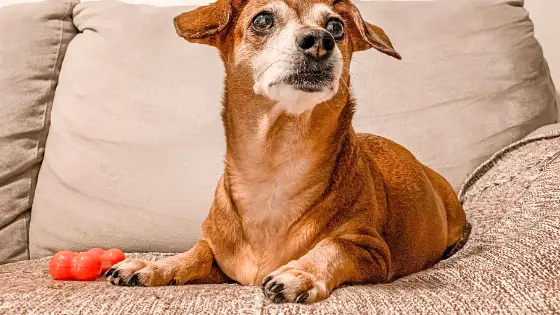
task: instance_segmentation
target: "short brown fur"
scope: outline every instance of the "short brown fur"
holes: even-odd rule
[[[109,271],[108,276],[114,284],[148,286],[207,282],[220,283],[230,279],[245,285],[262,284],[265,295],[273,301],[312,303],[326,298],[333,289],[344,283],[383,283],[428,268],[442,259],[445,251],[459,241],[466,224],[465,215],[453,190],[445,179],[416,160],[410,152],[392,141],[377,136],[354,133],[351,122],[355,107],[348,84],[350,80],[349,69],[352,52],[372,48],[400,59],[385,33],[379,28],[363,21],[354,5],[347,0],[323,1],[344,18],[352,35],[338,44],[344,59],[340,89],[333,98],[314,107],[312,111],[299,115],[281,113],[271,123],[263,140],[258,137],[259,119],[271,111],[274,104],[264,96],[255,94],[248,79],[252,72],[244,65],[235,63],[234,48],[246,38],[245,26],[253,15],[269,1],[220,0],[213,4],[178,16],[175,21],[178,34],[190,41],[212,45],[218,48],[226,66],[226,75],[223,118],[227,142],[225,170],[216,190],[214,202],[202,227],[202,240],[188,252],[156,262],[150,262],[128,259]],[[302,169],[295,180],[285,184],[286,196],[275,207],[281,209],[277,216],[255,214],[250,207],[259,189],[276,180],[291,166]],[[302,15],[315,2],[286,0],[287,4]],[[305,168],[293,164],[304,160]],[[255,44],[254,51],[261,49]]]

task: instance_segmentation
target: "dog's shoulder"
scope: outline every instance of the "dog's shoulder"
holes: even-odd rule
[[[373,157],[376,160],[390,158],[395,162],[403,161],[401,162],[419,163],[411,152],[399,144],[393,141],[383,137],[371,134],[360,133],[356,135],[357,137],[358,143],[366,155]]]
[[[410,185],[412,183],[419,183],[427,180],[425,173],[425,166],[417,160],[413,154],[404,147],[393,141],[383,137],[369,134],[357,134],[358,143],[361,149],[369,163],[370,169],[374,173],[379,172],[382,176],[386,186],[390,187],[399,188]]]

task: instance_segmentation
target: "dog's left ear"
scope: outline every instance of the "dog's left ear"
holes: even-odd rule
[[[374,48],[379,51],[400,60],[401,58],[400,54],[395,50],[389,38],[381,28],[368,23],[363,19],[358,9],[353,4],[349,3],[349,10],[350,16],[355,28],[352,33],[352,43],[354,51],[360,51]]]
[[[233,14],[233,10],[240,7],[245,0],[218,0],[213,3],[179,15],[174,18],[174,23],[177,34],[190,42],[194,42],[213,46],[217,46],[217,40],[220,33],[226,29],[232,18]]]

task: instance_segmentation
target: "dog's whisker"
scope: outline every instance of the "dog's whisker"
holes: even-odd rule
[[[348,81],[347,83],[343,76],[341,76],[340,78],[341,82],[345,85],[344,86],[348,91],[350,88],[350,87],[348,83]]]
[[[271,47],[271,49],[282,53],[286,53],[286,54],[290,55],[294,52],[288,49],[280,49],[275,47]]]
[[[327,107],[328,108],[332,111],[330,112],[336,113],[336,109],[330,106],[329,101],[325,101],[322,97],[318,97],[321,99],[322,103],[324,103]]]
[[[343,72],[344,70],[346,74],[348,74],[349,79],[352,80],[360,79],[360,76],[357,75],[352,72],[348,69],[343,69]],[[346,84],[347,89],[348,88],[350,87],[349,82],[346,82],[346,80],[344,80]]]
[[[266,72],[267,71],[275,65],[280,62],[282,62],[282,60],[278,60],[274,61],[270,64],[262,71],[257,75],[255,79],[257,80],[257,81],[261,79],[261,78]]]

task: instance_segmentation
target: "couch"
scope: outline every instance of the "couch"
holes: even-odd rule
[[[219,114],[223,72],[217,53],[210,48],[185,42],[175,35],[171,18],[193,6],[158,7],[109,1],[48,0],[41,2],[0,7],[0,314],[298,314],[487,313],[554,314],[560,313],[560,133],[556,92],[542,48],[533,33],[534,25],[521,0],[463,0],[432,2],[356,2],[366,19],[385,28],[404,61],[391,60],[373,51],[356,54],[352,66],[352,83],[358,107],[353,123],[356,131],[375,133],[397,141],[413,152],[420,160],[445,176],[456,190],[474,230],[462,250],[428,270],[382,285],[345,286],[334,291],[328,300],[312,305],[273,304],[265,299],[259,288],[228,285],[193,285],[151,288],[114,287],[103,279],[93,282],[53,281],[46,270],[49,256],[61,249],[80,251],[93,247],[120,247],[131,257],[156,259],[189,249],[200,235],[200,225],[210,205],[215,185],[223,167],[224,138]]]

